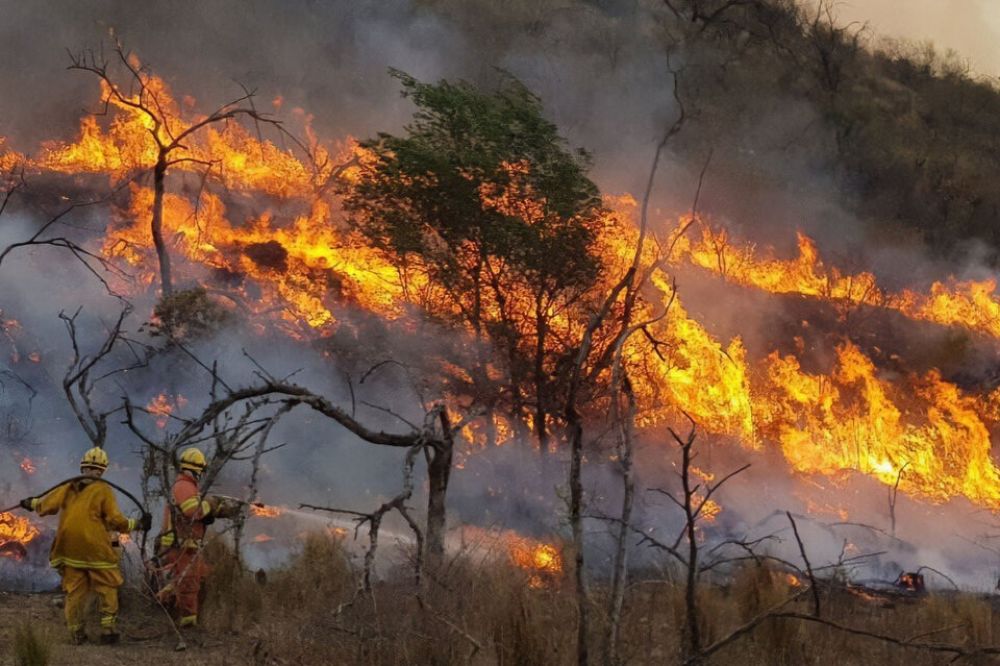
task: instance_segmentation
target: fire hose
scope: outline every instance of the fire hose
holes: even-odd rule
[[[89,480],[103,483],[120,492],[134,503],[144,515],[149,513],[143,503],[130,492],[124,488],[108,480],[101,477],[95,477],[83,475],[79,475],[62,481],[56,484],[35,496],[36,497],[43,497],[55,490],[67,484],[82,480]],[[139,554],[144,567],[146,566],[145,552],[148,530],[142,529],[142,536],[139,548]],[[9,513],[22,507],[19,503],[7,509],[0,510],[0,513]]]
[[[103,478],[80,475],[65,480],[49,488],[35,497],[42,497],[64,485],[85,479],[104,483],[121,493],[132,501],[140,510],[144,514],[149,514],[145,507],[131,492],[112,482]],[[142,580],[158,606],[163,610],[170,625],[178,640],[176,650],[186,650],[186,644],[176,624],[168,611],[160,601],[157,594],[143,574]],[[149,564],[146,559],[145,550],[148,531],[142,529],[142,538],[139,547],[139,554],[144,570],[148,570]],[[20,502],[7,509],[0,510],[0,513],[7,513],[21,508]]]
[[[140,510],[144,514],[148,512],[143,504],[130,492],[115,483],[101,477],[94,477],[83,475],[79,475],[62,481],[35,496],[36,497],[42,497],[64,485],[82,480],[89,480],[104,483],[121,493],[132,501]],[[0,513],[7,513],[21,508],[20,503],[18,503],[9,508],[0,510]]]
[[[34,497],[42,497],[67,484],[86,479],[101,482],[120,492],[134,503],[144,514],[148,513],[144,505],[131,492],[112,482],[103,478],[80,475],[61,481]],[[238,510],[238,507],[263,507],[263,503],[227,496],[218,495],[217,497],[228,510],[223,509],[222,514],[227,513],[231,514]],[[156,602],[164,611],[171,626],[178,639],[177,650],[186,650],[186,644],[170,614],[160,601],[157,592],[153,589],[148,581],[143,576],[143,581]],[[145,549],[148,531],[142,529],[142,538],[139,547],[139,556],[143,564],[144,569],[149,570],[149,564],[146,559]],[[18,503],[6,509],[0,509],[0,513],[8,513],[23,507]]]

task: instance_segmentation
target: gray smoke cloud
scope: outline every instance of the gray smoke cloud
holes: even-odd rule
[[[43,139],[72,139],[84,108],[97,102],[93,77],[67,70],[67,49],[97,48],[111,29],[180,95],[192,94],[203,111],[242,94],[236,81],[257,89],[263,101],[278,96],[314,115],[320,137],[369,136],[380,130],[398,131],[413,110],[386,69],[396,67],[425,80],[460,77],[489,86],[500,68],[515,74],[541,97],[549,114],[573,144],[594,152],[596,180],[607,193],[641,192],[657,141],[679,112],[672,94],[670,69],[658,23],[660,3],[635,1],[511,3],[466,2],[263,0],[139,3],[123,0],[44,3],[0,1],[0,132],[19,150],[34,152]],[[808,104],[780,97],[746,110],[740,125],[720,131],[700,208],[748,234],[782,239],[789,250],[797,227],[818,236],[823,250],[855,257],[865,229],[847,210],[833,176],[798,139],[810,136],[820,118]],[[272,439],[290,444],[267,459],[262,500],[273,503],[308,502],[368,510],[398,489],[401,453],[367,445],[321,416],[300,412],[282,421]],[[0,268],[0,303],[4,316],[20,321],[19,347],[42,354],[40,364],[14,363],[28,383],[58,387],[68,359],[68,340],[56,314],[83,306],[87,342],[94,345],[118,306],[78,264],[55,257],[53,249],[17,253]],[[523,447],[487,452],[471,471],[456,472],[451,514],[458,520],[514,527],[539,534],[558,529],[563,508],[556,491],[565,478],[562,460],[539,472],[537,458]],[[44,462],[44,479],[25,476],[4,459],[0,482],[3,497],[16,498],[73,472],[86,441],[58,390],[31,395],[14,381],[8,381],[0,405],[20,419],[31,409],[29,436],[9,445]],[[302,368],[296,380],[343,403],[351,398],[328,359],[302,345],[234,330],[193,350],[202,358],[219,360],[224,375],[235,385],[253,380],[253,367],[240,352],[244,348],[277,375]],[[808,493],[778,464],[756,462],[752,475],[736,480],[720,497],[726,529],[752,532],[779,506],[805,511]],[[920,503],[901,502],[901,536],[940,547],[898,554],[899,566],[966,567],[969,584],[983,584],[975,572],[982,564],[943,526],[968,522],[969,507],[961,503],[939,515]],[[653,204],[658,216],[667,219],[690,206],[704,155],[690,162],[669,150],[663,161]],[[154,364],[151,372],[127,385],[137,403],[164,390],[188,396],[193,411],[206,399],[207,377],[196,368]],[[936,276],[954,267],[932,265],[909,247],[867,252],[864,258],[889,274]],[[390,375],[366,387],[366,398],[419,419],[418,401],[402,376]],[[716,330],[751,335],[761,346],[782,306],[763,304],[754,317],[718,312]],[[652,433],[641,455],[643,483],[654,487],[672,475],[664,433]],[[849,501],[857,521],[885,524],[885,487],[864,483]],[[593,465],[588,483],[592,498],[611,508],[617,500],[617,470],[611,463]],[[117,423],[108,442],[113,456],[129,467],[120,471],[134,479],[137,442]],[[642,522],[669,534],[679,527],[679,516],[643,497],[639,511]],[[0,232],[0,245],[22,237],[39,221],[7,214]],[[833,560],[844,543],[828,531],[809,532],[823,558]],[[398,428],[399,422],[369,409],[363,416],[378,427]],[[108,223],[95,212],[70,221],[98,230]],[[243,468],[224,480],[222,489],[239,495]],[[101,399],[112,405],[120,393],[111,386]],[[405,341],[398,341],[400,354],[420,354]],[[742,458],[718,455],[720,469]],[[980,527],[970,521],[965,532],[973,536]],[[705,304],[720,293],[708,286]],[[148,313],[152,302],[143,302],[135,310]],[[793,559],[787,540],[779,552]]]

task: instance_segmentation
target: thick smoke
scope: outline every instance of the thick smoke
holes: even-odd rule
[[[98,48],[110,29],[179,94],[191,94],[203,110],[240,95],[238,82],[257,89],[263,101],[282,96],[282,113],[299,106],[311,114],[320,137],[369,136],[380,130],[398,131],[413,110],[386,69],[396,67],[425,80],[460,77],[490,86],[500,68],[516,75],[541,97],[549,114],[573,144],[593,151],[595,179],[607,193],[641,193],[658,140],[680,112],[672,95],[671,69],[684,63],[667,59],[658,3],[637,1],[514,3],[219,0],[197,3],[136,3],[123,0],[90,0],[49,4],[0,0],[0,133],[17,149],[31,153],[46,139],[74,137],[83,107],[96,103],[93,77],[67,70],[67,49]],[[836,257],[858,257],[866,230],[847,210],[833,176],[814,155],[817,110],[781,97],[746,110],[743,125],[719,129],[701,199],[701,209],[753,237],[793,242],[796,227],[810,232]],[[304,502],[366,510],[398,491],[402,454],[366,444],[323,417],[303,411],[285,419],[273,434],[272,442],[289,444],[267,458],[261,499],[274,504]],[[14,364],[26,383],[59,387],[69,356],[69,342],[57,314],[84,305],[81,326],[87,345],[96,345],[119,304],[78,264],[43,248],[14,255],[0,269],[1,317],[21,323],[14,344],[40,354],[40,362]],[[755,467],[720,493],[723,528],[755,537],[778,530],[784,539],[772,547],[791,560],[795,552],[776,508],[811,511],[810,502],[826,496],[857,509],[851,521],[885,526],[885,486],[864,481],[849,484],[851,496],[834,484],[820,491],[790,476],[779,457],[747,456],[728,443],[710,446],[710,462],[721,473],[751,459]],[[559,529],[564,471],[561,459],[539,471],[536,457],[515,446],[488,454],[468,473],[455,474],[451,516],[482,525],[502,525],[541,535]],[[2,497],[16,498],[72,473],[87,442],[59,392],[31,393],[12,378],[6,378],[0,406],[23,424],[28,435],[7,445],[44,463],[36,477],[27,477],[4,461],[0,474]],[[235,386],[252,382],[254,369],[242,349],[277,375],[301,369],[294,379],[344,404],[352,398],[337,370],[320,352],[286,340],[232,330],[191,350],[203,359],[218,359],[223,376]],[[937,546],[923,552],[894,547],[877,574],[924,564],[967,574],[963,582],[983,585],[978,555],[951,530],[973,537],[982,527],[969,507],[959,502],[945,511],[900,498],[900,538]],[[706,303],[705,313],[720,336],[740,334],[765,353],[774,318],[787,316],[783,305],[762,297],[750,313],[744,295],[696,284],[686,304]],[[101,401],[112,407],[125,389],[140,403],[165,390],[190,398],[189,412],[205,402],[208,377],[192,364],[178,368],[154,363],[151,372],[106,388]],[[668,219],[690,207],[707,150],[690,162],[667,150],[653,202],[658,217]],[[935,277],[955,267],[934,265],[910,248],[865,251],[861,260],[888,276]],[[845,526],[834,531],[805,527],[816,561],[831,561],[845,548],[878,549],[869,529]],[[390,373],[366,386],[363,398],[420,419],[419,404],[405,376]],[[640,481],[652,488],[673,477],[666,433],[649,433],[640,456]],[[118,476],[137,479],[136,441],[116,422],[108,441]],[[587,485],[597,503],[612,512],[619,492],[614,464],[593,465]],[[677,512],[641,492],[639,519],[665,536],[679,528]],[[23,237],[36,221],[5,214],[1,245]],[[392,416],[361,408],[367,422],[381,428],[399,428]],[[76,215],[70,222],[98,230],[108,222],[97,213]],[[129,332],[136,333],[152,303],[137,303]],[[219,489],[239,495],[241,480],[234,471]],[[419,354],[410,341],[397,341],[399,354]]]

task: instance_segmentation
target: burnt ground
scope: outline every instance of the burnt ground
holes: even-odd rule
[[[189,637],[187,650],[176,651],[177,640],[159,608],[133,591],[122,590],[119,626],[123,641],[117,646],[104,646],[92,643],[76,646],[70,644],[65,629],[62,611],[62,595],[57,593],[22,593],[0,592],[0,666],[13,666],[17,663],[14,654],[14,638],[16,630],[30,622],[42,640],[51,647],[50,666],[110,666],[119,664],[133,666],[143,665],[172,666],[206,664],[217,666],[268,663],[254,660],[252,641],[237,635],[212,635],[201,630]],[[88,634],[95,640],[99,632],[96,607],[88,621]]]

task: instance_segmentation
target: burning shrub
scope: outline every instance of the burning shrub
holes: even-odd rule
[[[40,530],[26,518],[9,513],[0,513],[0,557],[8,556],[17,559],[23,559],[27,553],[26,546],[40,534]]]
[[[231,314],[208,295],[206,290],[203,286],[176,292],[160,300],[154,309],[154,319],[146,325],[151,336],[164,336],[172,340],[191,340],[211,335],[225,325],[231,318]]]

